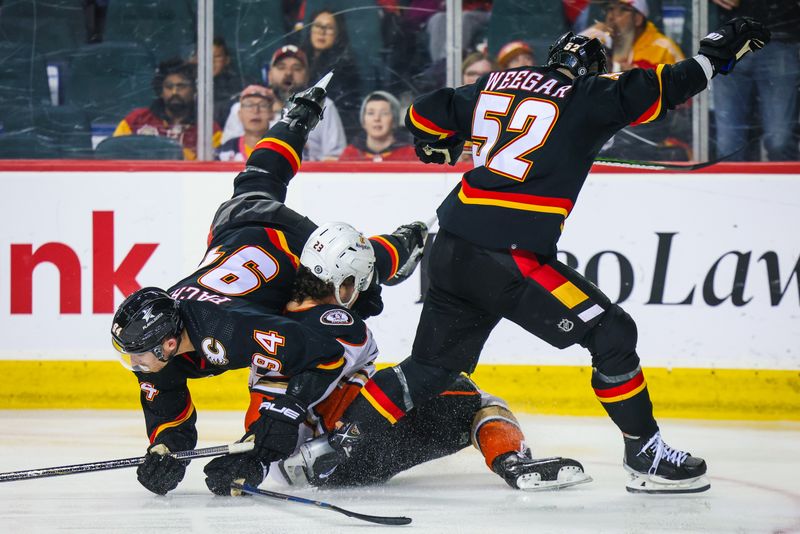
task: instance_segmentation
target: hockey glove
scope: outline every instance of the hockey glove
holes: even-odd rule
[[[385,285],[390,286],[398,284],[408,278],[414,271],[421,260],[424,247],[428,232],[427,224],[417,221],[412,223],[400,226],[392,235],[400,241],[409,253],[409,257],[403,265],[399,267],[396,273],[390,280],[386,281]]]
[[[260,416],[250,427],[248,434],[255,437],[254,455],[265,464],[286,458],[293,453],[297,445],[299,434],[299,425],[306,419],[307,406],[297,399],[289,395],[277,396],[273,401],[264,400],[260,409]]]
[[[176,488],[185,475],[185,469],[189,461],[181,461],[169,455],[171,451],[163,443],[149,447],[144,463],[137,467],[137,479],[148,490],[159,495],[163,495]]]
[[[714,68],[715,73],[726,75],[734,69],[736,63],[749,52],[759,50],[765,46],[770,40],[771,35],[768,29],[761,23],[749,17],[737,17],[729,21],[715,31],[710,33],[700,41],[699,53],[709,58]]]
[[[383,303],[381,295],[382,288],[374,279],[368,289],[360,293],[355,303],[353,304],[352,309],[361,319],[366,319],[373,316],[379,315],[383,310]]]
[[[242,492],[231,489],[231,483],[238,481],[254,486],[261,484],[266,477],[270,465],[262,463],[252,452],[241,454],[231,454],[214,458],[203,468],[206,475],[205,483],[213,493],[221,496],[238,495]]]
[[[456,136],[450,137],[433,142],[417,139],[415,139],[415,152],[418,158],[424,163],[431,163],[455,165],[459,158],[464,148],[464,140]]]

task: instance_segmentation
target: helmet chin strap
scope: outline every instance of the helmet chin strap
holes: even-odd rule
[[[354,289],[353,293],[351,297],[347,302],[342,302],[340,294],[340,285],[335,285],[334,295],[336,302],[340,305],[349,309],[351,308],[351,306],[359,296],[360,292],[358,289]]]

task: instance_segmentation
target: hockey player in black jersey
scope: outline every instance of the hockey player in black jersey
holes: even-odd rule
[[[460,375],[446,390],[413,411],[396,425],[382,432],[371,435],[338,466],[339,451],[331,448],[325,436],[303,443],[296,454],[279,464],[281,473],[292,484],[310,483],[319,486],[359,485],[383,482],[400,472],[422,463],[454,453],[472,444],[481,451],[488,466],[513,487],[519,489],[556,489],[590,481],[579,462],[565,458],[532,459],[523,434],[513,414],[502,400],[480,391],[470,379]],[[301,265],[294,282],[292,299],[287,306],[287,316],[319,334],[337,342],[343,347],[345,360],[338,382],[329,387],[324,399],[310,407],[304,428],[308,438],[335,430],[343,412],[374,372],[378,349],[369,327],[347,307],[353,299],[352,290],[372,275],[372,259],[369,251],[363,248],[364,236],[345,223],[328,223],[319,227],[308,240],[301,255]],[[274,376],[266,376],[251,384],[251,401],[247,424],[258,417],[258,407],[266,400],[285,393],[287,384]],[[205,468],[210,480],[222,474],[225,483],[225,468],[240,461],[235,456],[214,459]]]
[[[233,197],[221,205],[212,222],[207,253],[197,270],[167,290],[176,301],[187,301],[186,310],[202,309],[193,325],[197,332],[216,331],[217,323],[233,330],[250,313],[279,315],[288,301],[301,249],[317,225],[284,205],[288,184],[299,168],[303,144],[323,113],[321,105],[325,97],[324,81],[293,97],[286,114],[256,146],[243,171],[235,177]],[[154,303],[164,296],[145,289],[130,296],[117,311],[112,332],[117,347],[122,353],[149,354],[138,358],[137,371],[150,444],[147,462],[137,470],[140,482],[155,493],[165,493],[174,488],[183,476],[182,466],[164,452],[195,447],[194,408],[185,379],[218,374],[227,369],[253,366],[272,371],[294,367],[295,372],[316,358],[310,345],[308,354],[300,350],[306,342],[292,342],[290,348],[284,347],[291,335],[280,330],[294,331],[296,326],[285,326],[281,317],[262,318],[259,338],[271,351],[286,352],[287,363],[272,362],[273,355],[268,349],[249,351],[247,361],[215,343],[222,338],[208,334],[209,344],[182,344],[178,341],[169,350],[187,350],[174,359],[161,348],[161,339],[153,339],[145,335],[153,316],[135,317],[149,310],[143,303]],[[380,313],[382,306],[378,282],[390,285],[409,277],[419,260],[427,229],[422,222],[399,227],[394,233],[372,237],[376,258],[376,276],[369,288],[361,288],[353,309],[364,317]],[[258,312],[242,311],[247,303],[257,305]],[[140,325],[127,332],[127,323]],[[180,340],[177,332],[169,332],[173,339]],[[266,327],[274,319],[276,327]]]
[[[456,163],[465,139],[471,141],[474,166],[437,209],[441,230],[430,253],[430,284],[410,357],[397,366],[378,372],[346,411],[344,421],[355,425],[362,434],[381,431],[447,387],[460,372],[472,372],[486,339],[501,318],[509,319],[559,349],[578,343],[592,353],[592,383],[596,396],[624,437],[624,467],[633,476],[626,488],[632,492],[698,492],[708,490],[705,461],[665,444],[654,416],[647,386],[636,351],[637,331],[633,319],[584,277],[556,259],[556,244],[595,157],[605,142],[624,126],[656,120],[706,87],[712,76],[729,73],[746,53],[761,49],[769,40],[769,32],[756,20],[741,18],[730,21],[701,40],[698,56],[675,64],[608,74],[601,44],[597,40],[565,33],[551,48],[546,66],[524,67],[486,74],[473,85],[435,91],[417,99],[407,113],[406,124],[416,138],[417,154],[426,163]]]

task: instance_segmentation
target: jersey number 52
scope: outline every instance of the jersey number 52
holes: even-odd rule
[[[513,95],[490,92],[482,92],[476,105],[472,129],[473,149],[473,159],[475,166],[483,165],[496,173],[518,181],[524,181],[533,163],[522,158],[535,151],[544,144],[559,116],[558,107],[550,101],[536,98],[525,98],[512,111]],[[503,131],[505,119],[510,114],[504,130],[519,134],[500,147],[495,147]]]

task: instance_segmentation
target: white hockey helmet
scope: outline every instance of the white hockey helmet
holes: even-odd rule
[[[369,287],[374,273],[375,255],[370,241],[360,232],[347,223],[339,222],[329,222],[320,226],[310,235],[301,253],[300,263],[307,268],[319,279],[333,284],[336,301],[342,306],[349,307],[355,300],[360,292],[365,290]],[[340,289],[342,282],[353,276],[356,290],[347,302],[341,302]]]

